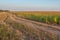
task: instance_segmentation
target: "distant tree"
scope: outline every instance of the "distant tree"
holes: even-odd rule
[[[9,10],[0,10],[0,12],[9,12]]]

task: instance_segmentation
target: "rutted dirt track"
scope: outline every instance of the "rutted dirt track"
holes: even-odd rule
[[[27,20],[27,19],[19,18],[16,15],[13,15],[13,14],[8,14],[8,16],[12,20],[19,23],[24,25],[24,26],[31,27],[31,28],[35,28],[36,30],[42,31],[42,37],[39,40],[51,40],[51,39],[46,39],[46,37],[45,37],[46,35],[49,35],[50,38],[52,38],[52,40],[60,40],[60,26],[52,26],[52,25],[44,24],[45,23],[35,22],[35,21]],[[56,38],[54,39],[54,38]],[[37,33],[38,34],[38,33]],[[44,35],[45,35],[45,36]]]
[[[28,19],[19,18],[14,15],[10,15],[10,18],[15,21],[25,25],[26,26],[30,27],[35,28],[41,31],[41,30],[47,33],[51,33],[51,34],[56,36],[56,38],[60,40],[60,27],[58,26],[54,26],[42,23],[39,23],[38,21],[38,23],[34,21],[26,20]],[[57,36],[58,36],[58,37],[57,38]]]

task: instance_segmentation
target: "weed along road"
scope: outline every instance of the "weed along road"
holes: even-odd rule
[[[43,40],[60,40],[60,27],[58,26],[49,25],[44,23],[37,22],[25,19],[17,17],[16,15],[10,14],[9,13],[9,18],[14,21],[22,24],[25,26],[34,28],[40,31],[41,32],[40,39]]]

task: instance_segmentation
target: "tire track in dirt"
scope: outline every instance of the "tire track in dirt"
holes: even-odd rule
[[[11,19],[14,20],[15,22],[18,22],[18,23],[24,24],[25,26],[27,26],[27,27],[32,27],[32,28],[35,28],[46,33],[47,35],[48,33],[52,35],[50,37],[52,36],[55,36],[56,38],[57,39],[60,40],[59,36],[60,37],[60,31],[52,29],[50,27],[44,27],[47,26],[47,24],[42,24],[42,26],[39,23],[38,25],[36,23],[34,23],[28,20],[26,20],[21,18],[21,19],[20,18],[19,19],[15,15],[11,15],[9,16]],[[54,26],[52,28],[55,27],[57,29],[57,26]],[[43,25],[45,25],[45,26],[43,26]],[[49,26],[49,25],[48,26]],[[51,25],[50,25],[51,26]],[[60,29],[59,30],[60,30]]]

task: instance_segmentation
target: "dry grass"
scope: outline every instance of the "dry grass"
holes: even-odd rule
[[[0,12],[0,22],[5,20],[7,16],[7,13],[3,12]]]
[[[30,11],[26,12],[22,11],[23,12],[16,12],[14,13],[21,14],[30,14],[43,16],[48,16],[55,15],[53,16],[60,15],[60,11]]]

